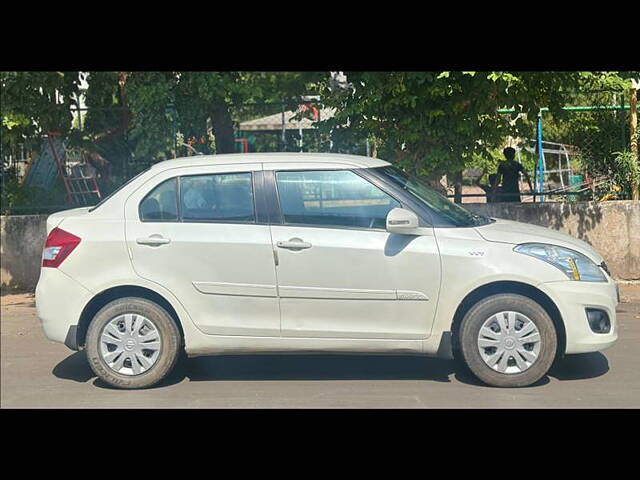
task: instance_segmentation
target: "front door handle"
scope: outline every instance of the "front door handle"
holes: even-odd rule
[[[303,240],[297,238],[293,238],[288,241],[278,241],[276,244],[278,248],[288,249],[296,251],[311,248],[312,244],[307,242],[301,241]]]
[[[136,239],[136,243],[143,245],[157,246],[166,244],[170,243],[170,239],[166,238],[159,235],[152,235],[148,237],[138,238]]]

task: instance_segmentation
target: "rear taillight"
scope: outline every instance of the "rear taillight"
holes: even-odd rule
[[[54,228],[47,237],[44,248],[43,255],[42,267],[46,267],[57,268],[77,246],[81,240],[80,238],[59,228]]]

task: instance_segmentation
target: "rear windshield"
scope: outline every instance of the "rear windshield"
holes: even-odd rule
[[[107,196],[102,199],[99,203],[89,209],[88,212],[91,212],[95,210],[105,203],[116,194],[132,182],[150,169],[146,169],[137,175],[133,177],[119,187]]]

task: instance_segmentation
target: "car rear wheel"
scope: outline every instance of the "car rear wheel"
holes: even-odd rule
[[[476,303],[463,318],[459,332],[462,355],[466,364],[474,375],[487,384],[499,387],[519,387],[528,386],[538,381],[547,373],[555,357],[557,345],[556,331],[553,322],[545,310],[535,301],[525,296],[514,294],[499,294],[491,296]]]
[[[94,317],[87,332],[86,347],[89,364],[99,378],[110,385],[118,388],[133,389],[150,387],[165,378],[173,369],[179,356],[181,342],[180,333],[172,317],[161,307],[155,303],[146,299],[134,297],[128,297],[115,300],[103,307]]]

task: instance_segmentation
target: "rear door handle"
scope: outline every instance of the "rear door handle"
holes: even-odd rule
[[[136,239],[136,243],[143,245],[157,246],[167,244],[172,240],[163,237],[159,235],[151,235],[153,236],[138,238]]]
[[[292,239],[288,241],[278,241],[276,244],[278,248],[293,250],[300,250],[307,249],[312,247],[312,243],[305,242],[299,239]]]

